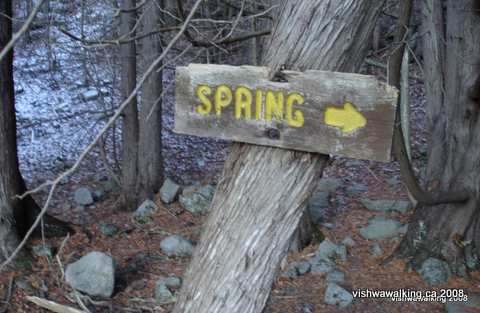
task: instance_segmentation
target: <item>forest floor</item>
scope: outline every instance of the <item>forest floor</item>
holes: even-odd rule
[[[118,212],[117,194],[113,192],[93,209],[65,212],[63,218],[67,220],[83,220],[83,225],[75,227],[76,233],[68,238],[46,239],[57,251],[56,257],[34,257],[33,262],[26,268],[5,272],[0,278],[0,299],[7,299],[9,283],[14,280],[11,296],[8,303],[8,312],[47,312],[26,301],[26,295],[35,295],[72,306],[78,306],[72,302],[71,289],[61,277],[65,266],[91,251],[102,251],[108,253],[116,260],[118,274],[115,293],[112,298],[88,304],[88,300],[83,299],[92,312],[169,312],[173,304],[158,305],[153,299],[155,283],[160,277],[175,275],[181,277],[189,263],[189,258],[172,258],[162,254],[159,248],[160,240],[170,234],[180,234],[197,243],[206,215],[194,215],[182,209],[178,202],[166,206],[158,199],[154,199],[159,208],[149,224],[138,224],[132,218],[132,212]],[[445,284],[431,287],[415,271],[407,272],[405,260],[395,260],[383,267],[379,263],[391,253],[400,239],[379,241],[384,253],[376,258],[369,251],[373,241],[364,239],[359,233],[359,229],[367,224],[370,217],[386,214],[366,210],[359,202],[360,198],[385,199],[406,199],[406,193],[400,182],[394,188],[388,171],[380,172],[366,162],[336,159],[326,172],[325,176],[340,178],[346,185],[360,183],[368,186],[368,191],[358,196],[349,196],[342,187],[337,190],[332,199],[344,199],[335,210],[329,210],[325,221],[329,227],[321,227],[322,233],[331,241],[337,243],[348,235],[357,243],[348,249],[347,261],[338,263],[337,268],[346,274],[346,279],[342,286],[351,291],[360,289],[387,290],[409,289],[414,290],[438,290],[442,288],[460,288],[467,292],[480,292],[480,276],[475,272],[470,281],[454,277]],[[444,304],[439,302],[393,302],[387,299],[355,299],[349,307],[344,308],[323,304],[326,282],[324,275],[308,273],[299,277],[277,279],[266,309],[265,313],[292,313],[321,312],[326,313],[351,312],[444,312]],[[303,251],[288,256],[289,262],[311,258],[319,243],[314,243]],[[102,221],[114,223],[120,231],[111,238],[100,233],[99,226]],[[410,213],[388,213],[391,218],[407,223]],[[41,243],[40,239],[30,240],[28,247]],[[77,186],[72,183],[63,186],[72,190]],[[355,176],[355,182],[349,179]]]
[[[171,258],[161,253],[158,243],[169,234],[180,234],[197,243],[206,215],[191,215],[177,203],[165,205],[155,198],[159,210],[155,212],[150,223],[140,225],[133,220],[131,212],[121,211],[118,192],[107,193],[104,199],[85,209],[75,206],[72,195],[79,186],[87,186],[95,190],[106,172],[98,151],[94,151],[74,176],[62,185],[56,193],[50,213],[75,225],[76,233],[70,237],[45,240],[57,250],[55,257],[33,257],[32,262],[21,269],[9,270],[0,274],[0,312],[47,312],[26,301],[26,295],[35,295],[72,306],[78,307],[71,295],[71,289],[63,278],[65,266],[92,251],[106,252],[116,260],[118,274],[115,293],[111,299],[92,302],[83,299],[92,312],[170,312],[173,303],[160,305],[153,300],[155,283],[160,277],[173,275],[182,276],[190,258]],[[56,52],[56,65],[64,71],[64,75],[56,76],[41,61],[48,52],[41,46],[37,49],[18,50],[15,66],[17,103],[19,153],[22,172],[32,188],[68,168],[105,122],[105,114],[110,114],[118,102],[113,86],[117,72],[96,71],[111,74],[96,78],[101,84],[93,88],[108,90],[96,101],[84,101],[80,95],[92,88],[81,83],[82,77],[78,62],[71,62],[69,53]],[[332,242],[338,243],[348,235],[357,243],[349,248],[346,261],[337,263],[337,268],[346,274],[345,282],[342,286],[351,291],[360,289],[389,290],[407,289],[414,290],[428,290],[446,288],[460,288],[469,292],[480,293],[480,275],[474,272],[470,280],[453,277],[445,284],[431,287],[414,271],[406,271],[406,261],[397,259],[383,267],[379,263],[390,254],[401,239],[379,241],[384,254],[375,257],[369,252],[373,242],[359,235],[359,231],[374,215],[387,215],[406,224],[412,212],[387,214],[365,210],[360,199],[408,199],[405,189],[400,180],[398,166],[394,162],[385,164],[334,157],[323,176],[342,180],[343,185],[331,195],[331,206],[328,210],[321,231]],[[308,273],[296,278],[278,278],[272,291],[265,313],[406,312],[444,312],[444,304],[439,302],[394,302],[384,299],[355,299],[349,307],[341,308],[324,304],[326,282],[325,275]],[[189,184],[194,182],[215,183],[228,150],[223,142],[176,135],[171,131],[173,120],[173,91],[171,87],[164,98],[164,153],[167,175],[180,183]],[[412,157],[414,166],[420,177],[424,176],[426,149],[424,99],[420,71],[413,66],[410,90],[411,99]],[[318,246],[318,242],[312,244],[300,253],[289,254],[288,261],[292,262],[311,258]],[[103,220],[114,224],[121,230],[112,237],[103,235],[99,228]],[[346,192],[346,187],[362,184],[368,190],[356,196]],[[173,79],[172,68],[164,72],[164,82],[168,85]],[[371,67],[366,72],[384,78],[384,71]],[[27,250],[40,243],[39,239],[29,240]],[[108,138],[107,143],[120,138],[122,133],[118,132]],[[59,42],[63,47],[78,48],[67,42]],[[36,196],[40,203],[45,197],[44,193]]]

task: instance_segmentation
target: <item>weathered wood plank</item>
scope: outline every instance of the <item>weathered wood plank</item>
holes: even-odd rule
[[[185,134],[219,138],[229,140],[290,149],[381,161],[389,161],[398,92],[395,88],[379,81],[373,76],[345,73],[311,70],[305,72],[283,71],[285,81],[275,82],[268,79],[269,69],[264,67],[192,64],[186,67],[177,68],[176,81],[175,132]]]

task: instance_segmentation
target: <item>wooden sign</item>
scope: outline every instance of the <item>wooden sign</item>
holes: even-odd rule
[[[380,161],[389,161],[398,93],[396,89],[378,80],[374,76],[312,70],[304,72],[282,71],[281,81],[272,81],[268,79],[269,69],[265,67],[192,64],[187,67],[177,67],[176,75],[175,133],[218,138],[228,140],[282,148]]]

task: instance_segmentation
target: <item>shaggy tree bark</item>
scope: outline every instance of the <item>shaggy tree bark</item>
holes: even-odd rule
[[[213,200],[211,213],[186,275],[180,296],[173,313],[213,313],[220,312],[237,313],[261,312],[267,300],[280,262],[287,252],[292,235],[297,227],[308,200],[327,161],[328,156],[243,144],[234,144]],[[293,70],[319,69],[352,72],[358,70],[365,56],[371,34],[384,1],[354,0],[320,0],[304,1],[286,0],[283,6],[263,62],[272,68],[273,73],[283,66]]]
[[[23,194],[27,189],[19,170],[16,136],[16,123],[14,89],[13,70],[13,51],[12,49],[0,63],[0,260],[9,256],[19,242],[19,236],[23,236],[38,214],[40,210],[33,198],[28,195],[21,200],[15,196]],[[12,1],[5,0],[0,2],[0,51],[4,48],[12,36]],[[62,235],[71,230],[65,223],[61,222],[50,216],[45,216],[44,221],[46,235]]]
[[[124,204],[127,210],[135,209],[137,202],[137,195],[136,191],[138,171],[138,149],[139,127],[137,102],[135,97],[129,104],[124,111],[123,116],[123,128],[122,132],[123,142],[122,169],[122,184],[124,200]],[[121,70],[121,90],[122,98],[125,99],[129,96],[136,86],[136,73],[137,69],[136,56],[136,45],[135,40],[120,46]],[[135,36],[136,13],[133,9],[136,5],[136,0],[123,0],[121,8],[123,9],[120,22],[120,36],[124,36],[130,38]]]
[[[465,275],[468,268],[473,269],[478,267],[478,256],[480,256],[479,186],[480,182],[480,135],[480,121],[479,117],[480,101],[478,95],[480,88],[480,47],[478,43],[480,31],[480,15],[474,11],[477,1],[433,0],[424,0],[423,5],[423,47],[427,102],[427,125],[430,136],[429,141],[427,176],[427,190],[447,193],[453,190],[468,190],[470,197],[466,203],[444,204],[428,207],[420,207],[415,211],[406,236],[397,250],[397,256],[410,257],[414,268],[419,267],[426,258],[432,256],[447,260],[456,274]]]
[[[16,139],[16,125],[14,101],[13,68],[13,50],[0,62],[0,167],[0,258],[7,258],[13,250],[18,242],[18,239],[14,223],[14,209],[19,203],[12,198],[12,196],[22,192],[23,183],[18,169],[18,165]],[[12,1],[9,0],[0,2],[0,50],[7,44],[12,35],[12,25],[10,17],[12,16]]]
[[[162,136],[161,138],[162,118],[162,101],[161,97],[163,84],[162,81],[162,71],[158,72],[154,71],[143,85],[141,97],[141,104],[139,125],[138,168],[138,173],[137,192],[140,201],[150,198],[158,191],[163,180]],[[162,50],[161,43],[161,34],[145,37],[142,41],[142,51],[141,55],[144,67],[149,66],[160,54]],[[145,8],[143,19],[143,33],[153,32],[161,24],[161,1],[150,1]]]

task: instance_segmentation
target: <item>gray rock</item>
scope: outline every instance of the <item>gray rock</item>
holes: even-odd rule
[[[322,178],[319,182],[317,188],[318,191],[324,191],[330,193],[331,193],[337,190],[343,183],[341,179],[333,178]]]
[[[152,200],[148,199],[141,204],[133,214],[134,218],[138,221],[143,222],[147,222],[153,213],[158,210],[157,206]]]
[[[299,307],[299,312],[302,313],[314,313],[315,311],[315,306],[313,304],[309,303],[304,303],[306,304],[301,304]]]
[[[465,262],[468,269],[472,270],[476,270],[477,269],[479,264],[479,260],[478,256],[473,250],[471,247],[472,246],[467,246],[465,250],[465,258],[466,262]]]
[[[462,301],[452,302],[448,301],[445,305],[445,311],[448,313],[465,313],[480,312],[480,294],[468,293],[467,296],[467,301]]]
[[[409,224],[405,224],[399,228],[398,231],[399,234],[406,234],[408,230]]]
[[[325,214],[325,210],[329,207],[329,192],[323,191],[319,191],[321,192],[315,192],[310,199],[308,206],[308,210],[313,223],[317,224],[321,222],[324,218]]]
[[[356,245],[355,241],[349,236],[346,236],[342,241],[341,243],[345,246],[348,247],[352,247]]]
[[[108,178],[108,179],[102,182],[105,192],[115,192],[119,190],[120,188],[120,187],[117,182],[113,179],[112,178]]]
[[[412,208],[412,204],[408,201],[402,200],[392,200],[386,199],[380,200],[362,199],[361,202],[367,209],[374,211],[389,212],[396,211],[401,213],[405,213]]]
[[[175,300],[174,291],[180,287],[182,283],[182,279],[173,275],[172,277],[168,277],[162,278],[157,281],[155,285],[155,297],[156,301],[160,303],[171,302]]]
[[[325,303],[331,305],[337,305],[342,308],[344,308],[348,306],[352,303],[353,299],[353,296],[348,291],[334,283],[329,283],[326,290],[324,300]]]
[[[354,197],[359,195],[367,191],[368,191],[368,187],[362,184],[354,184],[356,185],[348,186],[346,189],[346,194],[351,197]]]
[[[32,247],[32,251],[34,255],[41,257],[48,257],[52,258],[53,256],[53,249],[51,245],[47,243],[45,245],[41,244],[36,245]]]
[[[450,276],[451,276],[451,272],[448,264],[444,261],[434,258],[427,258],[423,263],[419,272],[423,279],[430,285],[434,285],[441,284],[447,282]]]
[[[94,201],[99,201],[105,196],[105,192],[102,188],[98,188],[93,191],[93,195]]]
[[[83,100],[86,101],[90,101],[98,99],[99,95],[99,92],[95,89],[91,89],[86,91],[81,94]]]
[[[335,268],[335,263],[330,260],[326,259],[319,258],[316,256],[309,261],[311,265],[311,270],[309,270],[313,273],[328,273],[334,270]]]
[[[376,257],[378,257],[382,255],[383,254],[383,250],[379,244],[377,243],[375,243],[369,247],[369,250],[372,255]]]
[[[102,222],[99,223],[99,229],[102,234],[106,236],[111,237],[117,234],[119,230],[119,228],[114,224],[102,221]]]
[[[216,188],[210,185],[206,185],[204,186],[190,186],[184,189],[179,199],[180,204],[184,207],[184,209],[192,213],[201,213],[206,212],[209,208]]]
[[[338,270],[335,270],[327,274],[326,279],[327,282],[336,283],[343,283],[345,280],[345,274],[342,272]]]
[[[160,190],[160,197],[162,201],[163,202],[168,204],[171,203],[176,200],[176,196],[177,197],[180,190],[180,186],[174,182],[169,178],[167,178],[163,184]]]
[[[282,277],[293,278],[304,275],[310,271],[311,267],[311,263],[307,261],[297,261],[299,262],[294,262],[289,265],[287,269],[282,275]]]
[[[80,187],[75,190],[74,195],[74,201],[78,204],[84,206],[90,205],[94,203],[93,195],[89,189],[85,187]]]
[[[155,286],[155,300],[160,303],[166,303],[175,301],[175,297],[173,293],[165,284],[161,283],[159,285],[158,281]]]
[[[162,252],[169,256],[191,256],[193,252],[194,248],[193,244],[182,236],[178,235],[172,235],[167,237],[161,241],[160,246]]]
[[[387,179],[386,181],[388,185],[392,188],[394,188],[398,186],[401,182],[401,180],[395,176],[392,177]]]
[[[332,223],[321,223],[321,227],[322,226],[328,229],[334,229],[335,227],[336,226]]]
[[[375,218],[370,221],[368,225],[360,229],[361,236],[367,239],[382,239],[394,237],[398,234],[402,224],[395,220],[389,219],[379,218]]]
[[[73,288],[92,296],[98,296],[107,298],[112,296],[114,290],[115,276],[115,263],[112,257],[104,253],[95,251],[89,253],[81,258],[77,261],[68,265],[65,272],[65,278],[67,283]]]
[[[175,276],[169,276],[171,277],[166,277],[159,280],[160,283],[160,281],[164,283],[167,287],[177,289],[181,287],[182,283],[182,278]]]
[[[315,251],[315,256],[321,259],[327,259],[332,260],[339,259],[342,261],[346,261],[347,255],[346,247],[342,245],[337,245],[333,243],[328,239],[325,239],[319,246],[316,252]]]

